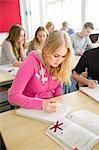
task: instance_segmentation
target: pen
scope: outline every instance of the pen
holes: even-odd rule
[[[94,80],[90,77],[88,77],[89,80]]]
[[[7,72],[11,72],[15,69],[12,69]]]
[[[97,86],[98,82],[97,80],[94,80],[96,84]],[[91,77],[88,77],[89,80],[93,80]]]

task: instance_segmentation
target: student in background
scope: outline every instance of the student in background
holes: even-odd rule
[[[82,30],[81,31],[71,35],[71,39],[73,48],[76,55],[82,55],[84,52],[85,51],[99,46],[99,44],[95,43],[95,44],[92,43],[90,38],[89,37],[89,36],[94,28],[93,24],[90,22],[86,22],[83,26]]]
[[[45,26],[47,30],[48,34],[50,34],[53,30],[54,32],[54,27],[55,29],[53,22],[50,21],[48,22],[47,23]]]
[[[42,109],[48,112],[53,112],[57,110],[57,103],[53,97],[60,96],[62,93],[61,82],[71,83],[70,82],[71,72],[72,68],[73,50],[72,51],[71,46],[66,36],[63,32],[59,31],[52,31],[54,32],[50,33],[45,42],[41,51],[32,51],[26,60],[24,61],[19,70],[9,92],[9,101],[11,104],[20,106],[26,108]]]
[[[84,53],[81,57],[78,63],[73,72],[73,78],[79,82],[89,87],[90,88],[95,88],[97,84],[98,82],[99,84],[99,47],[92,49],[85,52]],[[88,75],[88,77],[86,78],[81,75],[82,72],[85,72],[85,70]]]
[[[0,64],[4,65],[5,64],[13,64],[13,66],[19,67],[22,63],[22,61],[26,58],[25,51],[25,32],[23,28],[21,28],[23,27],[17,24],[16,24],[14,25],[10,28],[8,36],[3,43],[2,46],[1,59]]]
[[[47,36],[47,32],[45,28],[41,26],[38,28],[37,29],[35,33],[35,36],[32,41],[30,41],[28,49],[28,53],[29,52],[32,50],[41,50],[45,41]]]
[[[69,23],[65,21],[62,23],[62,27],[61,30],[68,33],[70,35],[74,33],[74,30],[71,28],[69,28]]]

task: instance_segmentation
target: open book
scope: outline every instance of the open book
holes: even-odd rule
[[[88,87],[81,87],[78,89],[87,95],[91,97],[98,102],[99,102],[99,85],[98,85],[93,89],[92,89]]]
[[[42,120],[40,121],[50,122],[51,123],[56,121],[62,118],[70,112],[71,106],[68,106],[62,102],[61,104],[60,102],[57,112],[49,113],[42,110],[31,109],[27,109],[21,108],[16,110],[16,114],[21,116],[26,117],[33,119]]]
[[[69,114],[67,118],[65,118],[65,117],[59,120],[50,126],[45,133],[59,144],[66,150],[76,150],[74,149],[81,150],[91,150],[99,141],[99,116],[94,113],[84,109],[82,109],[82,110],[74,112]]]

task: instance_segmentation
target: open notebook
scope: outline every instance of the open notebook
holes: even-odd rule
[[[21,108],[16,110],[16,114],[21,116],[33,119],[35,119],[47,122],[51,122],[51,123],[56,121],[62,118],[67,115],[70,111],[71,110],[71,106],[68,106],[62,102],[62,103],[59,104],[59,108],[58,108],[57,112],[49,113],[42,110],[31,109],[27,109]]]
[[[96,88],[92,89],[87,87],[80,87],[79,90],[87,95],[91,97],[98,102],[99,102],[99,85],[97,85]]]

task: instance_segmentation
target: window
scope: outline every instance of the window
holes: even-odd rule
[[[94,1],[87,0],[87,4],[86,11],[87,9],[86,14],[86,20],[87,20],[91,21],[94,25],[96,30],[98,30],[99,33],[99,1],[97,0],[92,0]]]
[[[49,20],[53,21],[54,24],[55,22],[55,26],[60,29],[61,27],[61,23],[64,21],[68,21],[70,23],[70,27],[75,28],[73,29],[79,30],[86,21],[89,21],[93,23],[95,27],[95,29],[99,31],[99,11],[98,7],[99,5],[99,1],[97,0],[92,1],[90,0],[59,0],[42,0],[44,5],[43,9],[44,13],[43,17],[44,17],[42,22],[45,24],[45,22],[49,21]]]
[[[79,28],[79,27],[81,24],[81,0],[76,0],[76,2],[75,4],[75,0],[51,0],[51,1],[49,0],[47,1],[45,1],[45,14],[47,14],[43,16],[45,16],[44,21],[46,21],[46,22],[50,20],[54,22],[56,27],[60,29],[61,27],[62,22],[64,21],[68,21],[73,28]]]

